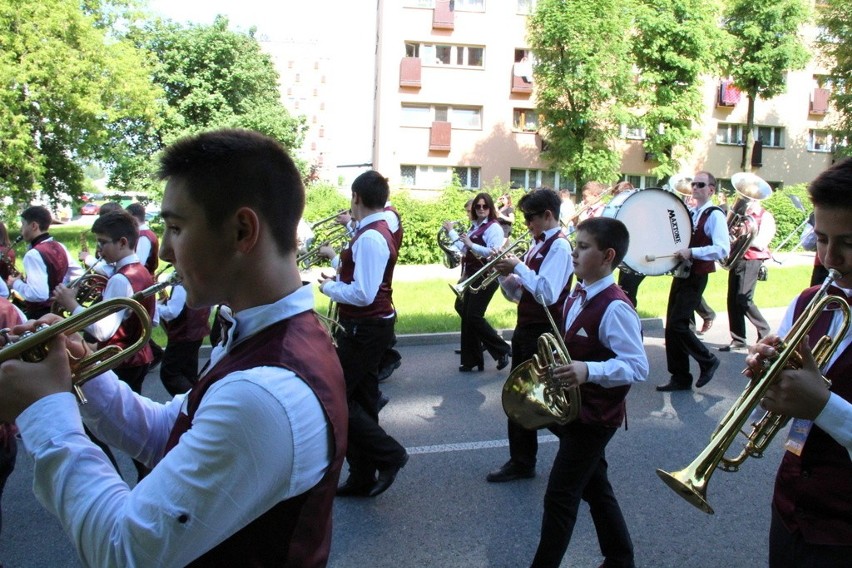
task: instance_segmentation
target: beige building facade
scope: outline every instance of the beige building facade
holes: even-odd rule
[[[485,187],[497,180],[523,186],[573,187],[570,180],[560,178],[540,157],[542,143],[537,124],[531,55],[526,46],[526,18],[535,0],[378,0],[372,166],[390,178],[392,187],[408,188],[425,194],[443,189],[456,173],[464,186],[474,189]],[[775,186],[809,182],[832,162],[831,143],[825,124],[831,117],[826,101],[828,90],[818,61],[811,61],[806,70],[789,73],[786,93],[771,100],[756,102],[755,137],[761,144],[753,157],[754,171]],[[748,100],[734,91],[722,77],[707,77],[704,85],[705,113],[697,127],[701,134],[682,172],[706,169],[725,181],[740,169]],[[624,128],[619,147],[623,153],[622,176],[639,188],[659,185],[651,170],[657,165],[642,147],[643,132]]]

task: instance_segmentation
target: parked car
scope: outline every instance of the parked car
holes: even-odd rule
[[[99,205],[91,202],[87,202],[80,209],[81,215],[97,215],[99,212]]]

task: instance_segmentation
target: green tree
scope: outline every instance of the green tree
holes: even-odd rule
[[[547,144],[543,157],[578,184],[591,178],[607,182],[617,179],[620,169],[621,155],[613,149],[621,124],[629,121],[627,109],[633,103],[634,87],[630,49],[632,22],[632,3],[628,0],[539,0],[534,14],[528,18],[528,39],[535,57],[533,70],[536,89],[536,103]]]
[[[852,146],[847,142],[852,140],[852,30],[852,4],[847,0],[825,0],[818,10],[818,20],[821,30],[817,45],[831,70],[832,92],[831,97],[835,113],[832,125],[836,140],[844,140],[848,143],[836,147],[836,153],[843,155],[852,155]]]
[[[228,30],[228,18],[219,15],[211,26],[193,25],[183,27],[171,21],[155,20],[130,32],[129,36],[142,48],[149,51],[156,57],[158,64],[153,76],[154,82],[163,88],[167,108],[162,125],[150,134],[150,142],[160,149],[178,138],[211,128],[236,127],[253,129],[275,138],[291,151],[301,145],[307,127],[304,117],[293,117],[280,102],[279,77],[270,56],[262,51],[253,29],[245,33]],[[128,161],[119,173],[124,187],[149,182],[150,176],[140,175],[140,170],[153,170],[153,164],[146,158]]]
[[[718,3],[704,0],[640,0],[636,15],[637,34],[632,43],[634,56],[639,72],[638,81],[641,98],[639,108],[644,110],[637,121],[646,131],[645,152],[652,154],[659,164],[651,171],[660,178],[677,172],[680,164],[690,151],[692,144],[701,134],[693,125],[699,121],[705,108],[701,90],[703,74],[710,72],[723,47],[719,40],[718,22],[719,10]]]
[[[134,137],[133,124],[157,124],[159,90],[150,84],[149,62],[131,44],[116,37],[104,24],[118,20],[126,2],[59,0],[0,0],[0,170],[0,194],[12,198],[16,204],[28,203],[41,191],[53,202],[79,195],[84,186],[83,166],[92,161],[108,164],[116,159],[116,150]]]
[[[785,92],[787,72],[804,68],[809,59],[809,54],[799,35],[799,30],[809,17],[809,9],[803,0],[775,0],[771,2],[760,0],[733,0],[724,16],[723,27],[733,39],[726,64],[727,70],[735,85],[748,96],[746,139],[743,149],[741,167],[743,171],[751,171],[751,156],[754,144],[754,122],[755,102],[758,97],[769,99]]]

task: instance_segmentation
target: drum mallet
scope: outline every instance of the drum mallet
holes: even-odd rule
[[[645,261],[648,262],[652,262],[658,259],[676,257],[676,254],[658,255],[654,255],[648,254],[650,255],[645,255]]]

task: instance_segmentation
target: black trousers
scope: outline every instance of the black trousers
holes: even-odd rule
[[[667,367],[673,381],[683,385],[691,386],[693,378],[690,372],[690,355],[698,362],[701,370],[711,366],[715,358],[698,338],[689,326],[700,303],[708,280],[708,274],[701,275],[692,273],[687,279],[673,278],[668,300],[665,333]]]
[[[537,438],[538,434],[537,430],[529,430],[508,419],[507,425],[510,455],[510,460],[521,467],[533,469],[536,465],[538,443]],[[517,328],[514,331],[511,344],[512,350],[512,370],[535,355],[537,351],[537,340],[543,333],[552,332],[550,324],[534,324]]]
[[[378,404],[379,399],[378,376],[380,362],[385,351],[391,346],[394,335],[394,318],[386,319],[340,320],[342,328],[336,335],[338,356],[344,372],[349,410],[347,459],[350,467],[350,476],[362,481],[374,479],[375,471],[398,465],[405,454],[405,448],[383,430],[379,423]]]
[[[504,354],[511,353],[510,346],[487,321],[484,316],[490,302],[499,285],[496,279],[492,284],[484,288],[475,294],[467,292],[455,301],[455,309],[461,318],[461,364],[470,367],[484,365],[484,359],[482,353],[483,346],[495,360]]]
[[[187,392],[197,382],[198,372],[198,354],[203,340],[193,341],[168,342],[164,351],[160,369],[161,382],[171,396]]]
[[[15,435],[9,435],[4,443],[0,442],[0,499],[2,499],[2,494],[7,480],[14,470],[16,464],[17,448],[17,443]],[[2,533],[2,510],[0,507],[0,533]]]
[[[646,276],[643,274],[636,273],[628,270],[619,270],[618,284],[633,304],[634,308],[638,306],[638,290],[639,286]]]
[[[770,333],[770,327],[753,301],[754,291],[757,283],[758,273],[763,262],[762,260],[741,260],[728,272],[727,307],[729,318],[729,327],[733,341],[746,343],[746,332],[745,317],[757,328],[757,339],[761,339]]]
[[[772,511],[769,539],[769,568],[844,568],[849,566],[852,555],[852,544],[845,546],[815,545],[805,542],[800,532],[789,533],[773,506]]]
[[[612,567],[634,567],[633,547],[627,526],[607,475],[608,465],[605,456],[606,445],[615,433],[616,428],[585,424],[575,421],[567,425],[553,429],[560,439],[560,446],[554,461],[544,499],[544,508],[540,541],[531,566],[535,568],[558,567],[568,547],[576,521],[581,499],[588,503],[602,553],[605,559],[603,566]]]

